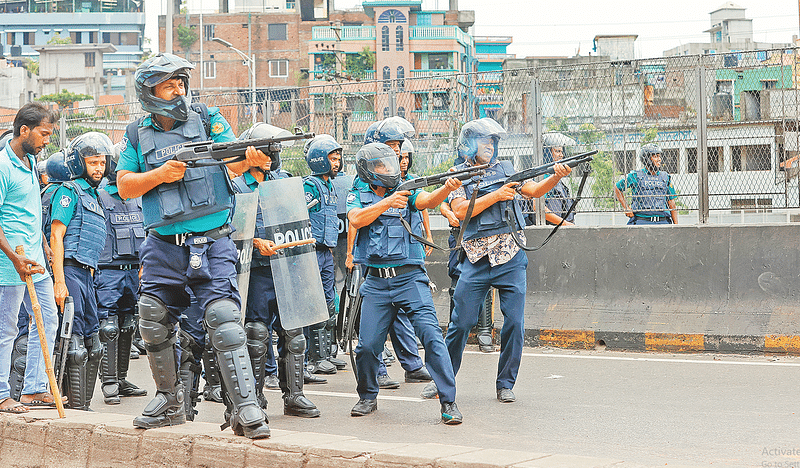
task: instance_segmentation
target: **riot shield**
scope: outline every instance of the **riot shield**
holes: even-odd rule
[[[337,246],[333,250],[335,270],[335,285],[337,291],[341,290],[347,274],[345,263],[346,258],[347,236],[347,231],[348,223],[346,217],[346,200],[353,183],[354,175],[339,174],[333,181],[333,185],[336,191],[338,199],[337,212],[339,220],[339,232]],[[339,312],[344,308],[340,305]],[[340,304],[342,300],[340,295]]]
[[[253,239],[259,200],[257,191],[249,193],[236,193],[235,198],[235,207],[234,214],[231,224],[235,230],[231,235],[238,251],[237,272],[237,281],[241,298],[242,317],[244,317],[248,294],[250,270],[253,247]]]
[[[304,327],[328,320],[329,316],[321,281],[314,243],[279,249],[270,259],[275,292],[283,328],[287,330]],[[311,238],[311,226],[306,205],[302,179],[297,177],[270,180],[260,183],[258,192],[268,239],[279,244]]]

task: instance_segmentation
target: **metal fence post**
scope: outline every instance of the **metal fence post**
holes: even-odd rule
[[[707,141],[707,99],[705,69],[703,61],[704,56],[700,56],[698,61],[697,72],[698,95],[697,96],[697,146],[698,170],[698,219],[699,223],[704,224],[708,222],[709,214],[708,154]]]
[[[66,148],[67,144],[67,132],[66,119],[65,115],[62,110],[59,119],[59,144],[62,149]]]
[[[533,76],[531,80],[530,93],[530,104],[529,108],[531,113],[530,120],[532,125],[533,141],[534,146],[532,155],[533,161],[521,161],[523,167],[538,166],[543,163],[543,152],[542,131],[543,131],[542,110],[541,85],[537,76]],[[536,225],[545,225],[544,196],[536,199]]]
[[[389,90],[389,116],[397,116],[397,109],[396,94],[395,87],[391,86]]]
[[[269,92],[267,91],[265,94],[265,99],[262,104],[262,111],[264,118],[265,123],[271,124],[271,101]]]

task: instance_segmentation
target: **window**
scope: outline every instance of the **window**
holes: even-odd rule
[[[416,14],[417,22],[417,26],[429,26],[433,23],[432,22],[431,20],[432,16],[430,13],[423,13],[421,12]]]
[[[89,68],[91,67],[95,67],[95,52],[87,52],[83,55],[85,55],[85,67]]]
[[[679,149],[663,149],[662,158],[662,170],[671,174],[677,173],[679,169],[678,161],[679,155]]]
[[[211,39],[215,37],[215,24],[205,24],[203,27],[204,36],[204,40],[206,41],[210,41]]]
[[[636,151],[631,150],[627,151],[618,151],[614,152],[614,169],[615,173],[626,174],[637,167],[635,165],[636,155]]]
[[[210,61],[206,61],[203,63],[204,69],[204,78],[209,79],[216,79],[216,62]]]
[[[383,112],[383,118],[385,119],[389,117],[389,107],[384,107]]]
[[[287,24],[284,23],[280,24],[268,24],[268,40],[287,40]]]
[[[404,31],[402,26],[397,26],[396,29],[396,51],[403,51],[404,49]]]
[[[314,59],[314,71],[331,71],[335,70],[336,61],[334,54],[315,54]]]
[[[404,68],[403,66],[399,66],[398,68],[397,66],[397,84],[398,88],[400,91],[404,91],[405,87],[404,86]]]
[[[286,9],[289,10],[294,10],[296,7],[296,2],[294,1],[287,0],[286,3]]]
[[[378,23],[405,23],[406,19],[404,15],[401,11],[394,9],[384,11],[378,18]]]
[[[697,148],[687,148],[687,173],[698,173],[697,166]]]
[[[386,66],[383,69],[383,90],[385,91],[389,90],[390,86],[390,67]]]
[[[269,77],[288,77],[288,60],[269,60]]]
[[[776,89],[777,87],[777,80],[762,80],[762,88],[765,89]]]
[[[90,32],[88,32],[88,43],[92,44],[97,43],[98,33],[99,32],[92,31]]]
[[[440,54],[428,54],[428,69],[451,69],[450,60],[451,54],[438,53]]]
[[[82,37],[83,33],[81,32],[70,32],[70,36],[73,44],[81,44],[82,42]]]
[[[15,38],[16,40],[16,34],[13,32],[8,32],[7,34],[6,32],[7,40],[7,44],[10,45],[15,45],[16,43]]]
[[[403,108],[402,106],[398,108],[398,116],[404,118],[405,118],[406,111],[404,107]]]
[[[708,172],[720,172],[723,166],[722,161],[722,147],[707,147],[708,165]]]
[[[731,171],[766,171],[771,170],[770,145],[751,145],[747,146],[731,146]]]
[[[383,26],[382,29],[381,50],[384,51],[389,51],[389,27],[387,26]]]
[[[34,33],[32,32],[24,32],[22,33],[23,39],[23,45],[33,45],[35,39],[34,38]]]

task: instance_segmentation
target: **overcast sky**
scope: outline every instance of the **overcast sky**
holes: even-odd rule
[[[512,35],[514,41],[507,51],[521,57],[532,56],[573,56],[580,49],[580,55],[588,55],[591,50],[593,36],[600,34],[638,34],[636,53],[638,58],[659,57],[666,50],[688,42],[706,42],[709,35],[702,32],[710,27],[709,13],[723,4],[723,0],[478,0],[459,0],[460,10],[475,10],[475,24],[470,32],[474,35]],[[797,0],[741,0],[734,3],[746,8],[745,16],[753,21],[754,40],[758,42],[789,43],[800,28]],[[164,0],[146,0],[147,23],[145,35],[151,39],[151,48],[156,49],[157,14],[164,14]],[[423,9],[448,9],[448,0],[423,0]],[[361,0],[334,0],[338,9],[359,7]]]

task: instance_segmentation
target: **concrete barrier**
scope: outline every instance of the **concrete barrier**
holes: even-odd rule
[[[526,344],[588,349],[599,345],[612,349],[688,352],[707,351],[744,353],[755,352],[800,353],[800,250],[794,244],[800,237],[800,225],[783,224],[731,225],[632,227],[563,227],[543,249],[529,254],[526,308]],[[434,298],[441,323],[448,323],[449,304],[446,255],[438,250],[429,259],[428,270],[433,281],[440,287]],[[529,245],[537,245],[550,233],[548,226],[526,229]],[[436,244],[447,245],[448,230],[434,230]],[[496,327],[500,327],[502,315],[495,311]]]

